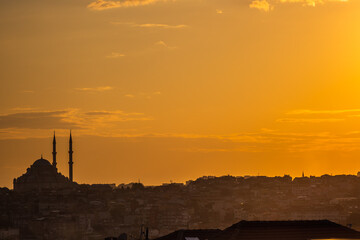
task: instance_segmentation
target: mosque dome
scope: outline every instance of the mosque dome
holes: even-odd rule
[[[14,189],[17,191],[27,191],[51,189],[55,189],[68,188],[73,186],[73,183],[67,178],[57,171],[57,168],[52,165],[48,160],[41,158],[33,163],[27,170],[27,172],[18,178],[14,180]]]
[[[37,160],[32,164],[32,167],[41,167],[52,166],[48,160],[42,158]]]
[[[56,143],[55,134],[54,132],[53,145],[53,159],[52,163],[42,157],[38,159],[28,168],[24,174],[17,178],[13,179],[14,190],[18,192],[28,192],[36,190],[40,191],[47,190],[51,190],[72,189],[77,186],[77,183],[73,182],[72,177],[72,167],[73,163],[72,158],[72,138],[70,132],[69,147],[69,178],[66,177],[59,172],[58,173],[56,158]]]

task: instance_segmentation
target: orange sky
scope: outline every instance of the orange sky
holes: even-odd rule
[[[360,2],[356,0],[123,0],[116,1],[103,0],[19,0],[17,1],[0,1],[0,186],[12,187],[12,179],[21,175],[42,154],[51,161],[51,132],[56,129],[58,137],[59,170],[67,175],[67,136],[70,128],[74,131],[74,179],[81,183],[121,183],[141,180],[144,184],[158,184],[171,181],[184,181],[206,175],[300,175],[303,170],[308,175],[355,173],[360,169],[360,71],[359,67],[360,53]]]

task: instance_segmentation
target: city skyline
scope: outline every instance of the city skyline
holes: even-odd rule
[[[30,1],[1,1],[0,41],[1,45],[0,64],[0,186],[11,187],[13,178],[19,176],[43,153],[45,158],[51,159],[51,132],[56,130],[59,149],[66,149],[66,136],[71,128],[75,137],[76,180],[82,183],[123,183],[140,181],[147,185],[157,185],[168,181],[180,182],[206,175],[235,175],[300,176],[303,170],[306,175],[339,174],[356,174],[360,169],[360,112],[359,85],[360,35],[359,2],[355,0],[299,0],[295,1],[253,0],[178,0],[174,1],[138,0],[100,0]],[[57,155],[60,172],[67,172],[67,151],[59,150]]]
[[[231,177],[266,177],[290,177],[294,179],[298,177],[306,178],[311,177],[320,177],[310,173],[306,173],[302,171],[300,176],[296,175],[292,175],[288,173],[273,175],[274,176],[260,175],[259,171],[257,175],[252,174],[244,175],[239,175],[235,176],[230,174],[221,175],[208,175],[198,176],[192,179],[183,179],[179,181],[175,181],[171,180],[157,183],[149,184],[140,181],[138,177],[137,181],[133,180],[129,182],[118,182],[114,181],[106,182],[95,182],[81,181],[77,183],[84,184],[115,184],[115,186],[120,185],[128,184],[139,183],[145,184],[145,186],[159,186],[163,184],[174,183],[187,183],[205,177],[216,177],[214,178],[230,176]],[[42,152],[40,159],[36,160],[33,165],[40,160],[50,166],[51,165],[61,176],[61,171],[57,167],[58,162],[57,153],[57,149],[56,132],[54,131],[52,138],[52,162],[44,157],[45,156]],[[67,165],[67,170],[68,174],[67,177],[71,182],[77,182],[73,180],[73,152],[73,144],[71,130],[68,138],[68,160],[64,161],[59,160],[63,166],[66,161]],[[333,175],[336,176],[355,176],[359,177],[359,172],[356,173],[350,173],[348,174],[344,173],[340,173]],[[333,176],[332,173],[325,173],[320,176]],[[13,185],[15,186],[16,176],[13,181]],[[100,165],[98,170],[102,170]],[[28,173],[29,169],[28,167],[27,171]],[[10,186],[4,186],[10,188]]]

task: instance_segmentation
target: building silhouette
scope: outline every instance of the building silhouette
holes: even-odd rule
[[[37,160],[27,169],[26,173],[19,177],[14,179],[13,182],[14,191],[21,192],[36,191],[40,191],[48,189],[60,189],[71,188],[77,185],[73,181],[73,160],[72,137],[70,131],[69,146],[69,176],[68,178],[58,172],[56,154],[57,156],[56,145],[56,137],[54,131],[53,144],[53,149],[52,153],[53,159],[52,164],[41,156],[41,158]]]
[[[57,168],[56,155],[57,155],[56,148],[56,139],[55,132],[54,130],[53,145],[53,153],[52,151],[53,159],[53,164],[52,162],[53,167]]]
[[[157,240],[237,240],[292,240],[333,239],[360,239],[360,232],[327,220],[317,220],[309,221],[241,221],[223,230],[215,229],[189,230],[179,230],[162,237],[154,239]]]
[[[71,132],[70,130],[69,146],[69,163],[68,161],[69,167],[69,178],[72,183],[73,180],[73,156],[72,143],[72,139]]]

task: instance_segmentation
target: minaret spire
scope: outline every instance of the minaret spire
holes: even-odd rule
[[[69,178],[72,183],[73,180],[73,155],[72,144],[72,140],[71,129],[70,131],[69,146],[69,160],[68,165],[69,163]]]
[[[53,150],[52,154],[53,156],[53,160],[52,164],[55,168],[57,167],[56,154],[57,156],[56,147],[56,141],[55,132],[54,130],[53,143]]]

